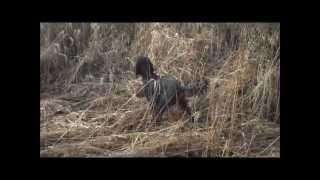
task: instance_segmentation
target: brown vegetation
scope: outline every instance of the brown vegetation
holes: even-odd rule
[[[41,114],[40,125],[40,157],[176,157],[280,157],[280,24],[201,23],[40,23],[40,78],[41,91],[40,110]],[[189,122],[188,117],[175,108],[171,109],[169,115],[164,118],[160,125],[154,125],[145,99],[136,97],[135,94],[141,86],[140,80],[135,77],[133,69],[134,58],[140,55],[147,55],[152,61],[159,75],[169,73],[186,84],[195,82],[201,77],[205,76],[211,81],[206,95],[189,98],[193,113],[197,117],[195,122]]]

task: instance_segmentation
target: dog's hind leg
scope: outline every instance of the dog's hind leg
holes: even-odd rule
[[[191,117],[192,121],[194,120],[191,112],[191,108],[188,106],[187,101],[185,98],[186,97],[180,97],[178,101],[179,106],[185,111],[186,111],[189,116]]]

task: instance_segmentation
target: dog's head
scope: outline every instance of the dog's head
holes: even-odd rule
[[[135,68],[136,77],[142,76],[143,79],[147,79],[147,80],[153,77],[154,71],[153,65],[152,64],[149,58],[144,56],[139,56],[138,58],[137,56]]]

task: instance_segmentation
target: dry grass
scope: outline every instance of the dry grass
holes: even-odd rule
[[[280,24],[188,23],[106,23],[102,24],[70,23],[42,23],[40,34],[40,61],[41,93],[40,110],[41,114],[40,125],[40,157],[47,157],[239,157],[280,157]],[[169,73],[185,83],[194,83],[206,76],[211,82],[207,94],[190,98],[190,103],[197,121],[191,122],[178,108],[173,107],[160,125],[152,123],[146,99],[135,97],[142,83],[135,78],[133,70],[134,58],[139,55],[148,55],[151,59],[160,75]]]

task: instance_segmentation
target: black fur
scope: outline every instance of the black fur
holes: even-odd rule
[[[139,75],[141,76],[146,80],[151,79],[149,78],[157,79],[160,77],[158,76],[154,73],[154,69],[152,64],[149,58],[144,56],[140,56],[137,58],[135,70],[137,78]]]
[[[162,114],[171,106],[178,103],[181,108],[192,118],[191,109],[188,105],[188,100],[187,102],[186,96],[193,95],[197,93],[202,93],[206,90],[208,85],[208,81],[204,81],[203,85],[189,86],[184,86],[177,80],[173,77],[168,75],[161,77],[154,73],[154,69],[149,57],[139,56],[137,59],[135,68],[136,76],[141,76],[143,83],[144,87],[142,91],[143,91],[144,97],[146,97],[150,105],[153,112],[153,118],[157,121],[161,120]]]

